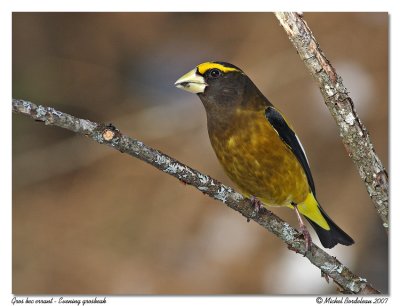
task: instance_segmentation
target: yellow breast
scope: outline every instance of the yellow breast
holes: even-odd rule
[[[211,143],[216,154],[226,173],[245,195],[254,195],[266,204],[275,206],[288,205],[292,202],[300,203],[305,200],[309,192],[308,182],[304,170],[291,150],[282,140],[266,119],[263,111],[255,111],[237,110],[237,115],[231,127],[223,131],[209,131]]]

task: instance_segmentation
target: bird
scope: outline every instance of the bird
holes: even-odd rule
[[[312,242],[311,236],[303,220],[302,216],[309,221],[324,248],[333,248],[336,244],[352,245],[355,241],[331,220],[317,200],[315,186],[306,154],[297,134],[281,112],[267,99],[251,80],[241,69],[234,65],[223,61],[209,61],[200,64],[178,79],[175,83],[175,87],[198,95],[206,111],[208,135],[213,149],[225,172],[243,194],[251,199],[256,211],[264,207],[274,206],[279,207],[289,207],[295,211],[299,225],[299,230],[304,238],[306,251],[311,250]]]

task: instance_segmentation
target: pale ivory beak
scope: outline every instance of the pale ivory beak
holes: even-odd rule
[[[204,78],[196,73],[197,69],[195,68],[184,75],[175,82],[176,87],[192,93],[204,93],[204,91],[207,85],[205,82]]]

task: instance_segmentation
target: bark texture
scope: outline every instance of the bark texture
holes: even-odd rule
[[[289,249],[305,256],[314,265],[320,269],[323,276],[331,278],[339,287],[340,291],[344,293],[363,294],[380,293],[365,279],[354,274],[338,260],[313,244],[310,252],[305,252],[305,241],[298,231],[269,211],[264,208],[256,215],[251,201],[230,187],[222,184],[216,180],[146,145],[142,142],[124,135],[114,126],[96,123],[88,120],[78,118],[50,107],[41,106],[25,100],[12,99],[12,109],[14,113],[23,114],[37,121],[43,122],[47,125],[57,126],[88,137],[99,143],[137,158],[172,176],[189,185],[193,186],[203,193],[223,203],[241,214],[249,220],[253,220],[285,242]]]
[[[275,12],[276,16],[309,72],[317,83],[319,87],[325,102],[339,129],[339,133],[347,152],[354,163],[365,185],[383,225],[387,232],[389,231],[388,208],[389,197],[388,190],[389,186],[388,175],[382,163],[376,153],[367,130],[359,118],[356,111],[352,100],[340,77],[322,51],[318,43],[307,24],[300,14],[292,12]]]

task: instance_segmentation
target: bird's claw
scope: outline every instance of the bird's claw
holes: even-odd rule
[[[305,241],[305,248],[306,252],[311,251],[312,241],[312,240],[311,236],[309,232],[304,224],[301,224],[300,227],[300,233],[302,234]]]
[[[258,215],[261,211],[263,207],[262,204],[262,203],[259,199],[254,196],[250,196],[252,197],[250,199],[254,209],[254,212],[255,216],[259,216]]]

